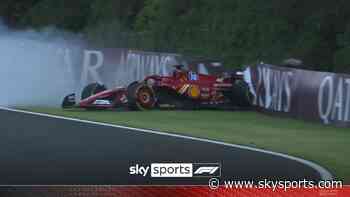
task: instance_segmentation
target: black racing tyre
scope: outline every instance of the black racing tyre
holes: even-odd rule
[[[107,88],[105,86],[98,83],[94,83],[87,85],[83,90],[81,96],[82,101],[83,100],[91,96],[101,92],[107,90]]]
[[[238,107],[249,107],[252,105],[252,101],[253,97],[249,89],[249,88],[248,84],[243,81],[239,80],[239,81],[234,82],[230,98],[233,105],[234,105]]]
[[[128,108],[132,110],[137,110],[136,103],[136,97],[132,95],[135,93],[136,89],[139,84],[136,80],[135,82],[132,82],[127,88],[127,96],[128,104]]]
[[[156,107],[157,100],[153,89],[144,83],[143,83],[134,82],[129,85],[127,89],[128,95],[127,94],[128,100],[128,105],[129,109],[134,110],[148,110],[152,109]]]

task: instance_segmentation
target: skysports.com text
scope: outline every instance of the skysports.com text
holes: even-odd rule
[[[310,180],[305,180],[307,179],[296,181],[289,181],[285,180],[281,181],[272,181],[268,180],[264,179],[266,180],[256,181],[223,181],[221,185],[223,188],[228,189],[270,189],[273,191],[282,190],[287,191],[291,189],[340,189],[344,186],[343,185],[342,181],[328,180],[320,181],[318,182]],[[219,188],[220,184],[220,183],[219,179],[215,178],[213,178],[209,180],[209,186],[211,189],[215,189]]]

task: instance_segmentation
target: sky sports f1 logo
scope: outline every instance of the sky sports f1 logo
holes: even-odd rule
[[[149,175],[155,178],[179,178],[202,177],[221,177],[221,165],[218,163],[153,163],[149,166],[144,166],[137,164],[133,166],[130,166],[129,171],[129,175],[136,175],[145,177]]]

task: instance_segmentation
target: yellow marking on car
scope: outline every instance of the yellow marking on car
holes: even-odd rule
[[[188,89],[188,93],[187,91],[188,96],[189,96],[196,99],[197,98],[199,98],[201,94],[201,92],[198,86],[196,85],[191,85]]]

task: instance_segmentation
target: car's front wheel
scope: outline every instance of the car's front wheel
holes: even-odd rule
[[[153,89],[147,85],[148,84],[135,82],[131,84],[130,84],[128,88],[128,100],[129,108],[133,110],[149,110],[155,108],[157,100]]]
[[[84,88],[81,94],[81,99],[83,100],[91,96],[101,92],[107,90],[107,88],[105,86],[98,83],[92,83],[90,84],[85,87]]]

